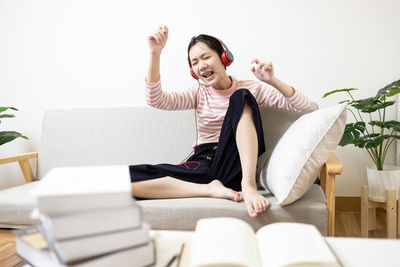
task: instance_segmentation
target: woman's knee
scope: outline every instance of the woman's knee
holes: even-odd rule
[[[257,103],[256,100],[252,94],[248,89],[244,88],[239,88],[241,89],[237,89],[230,97],[230,103],[234,104],[236,107],[236,105],[240,105],[240,103],[248,103],[252,105]]]
[[[238,89],[232,94],[230,98],[238,98],[238,97],[240,98],[246,95],[252,95],[250,91],[248,90],[250,89],[244,88],[240,88]]]

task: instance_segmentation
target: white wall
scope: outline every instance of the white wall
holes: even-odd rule
[[[204,0],[200,1],[138,1],[121,0],[117,1],[78,0],[68,1],[41,0],[37,1],[21,0],[0,0],[0,105],[18,107],[17,118],[2,121],[1,129],[17,130],[30,137],[30,141],[18,140],[0,147],[0,157],[37,150],[41,131],[41,120],[44,110],[51,108],[63,108],[144,105],[143,83],[147,67],[147,48],[146,37],[162,22],[170,27],[170,37],[162,58],[162,79],[165,88],[180,89],[190,85],[195,81],[189,75],[186,57],[187,44],[193,35],[206,33],[220,37],[235,55],[235,62],[228,71],[238,79],[253,78],[249,68],[250,60],[257,57],[264,61],[272,60],[279,78],[297,88],[322,107],[333,105],[340,100],[336,97],[320,99],[326,91],[356,86],[361,89],[356,96],[363,97],[374,95],[377,90],[400,77],[400,1],[394,0],[369,1],[361,0],[309,1],[305,0],[257,1]],[[337,179],[337,195],[346,196],[359,195],[360,185],[365,183],[365,165],[371,163],[366,152],[352,147],[339,148],[337,154],[344,164],[344,174]],[[0,188],[6,188],[24,182],[17,165],[0,166]],[[395,149],[390,152],[388,163],[395,163]],[[389,113],[389,118],[395,118],[395,109]]]

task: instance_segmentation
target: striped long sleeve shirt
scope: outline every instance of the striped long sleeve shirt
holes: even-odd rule
[[[250,80],[239,81],[232,78],[232,84],[231,88],[224,90],[218,90],[204,84],[200,84],[186,90],[180,91],[163,91],[160,80],[154,83],[146,83],[146,98],[147,104],[153,107],[165,110],[183,110],[196,108],[198,137],[197,144],[209,143],[218,141],[223,122],[229,103],[229,98],[234,91],[240,88],[246,88],[252,93],[260,107],[271,107],[284,110],[298,112],[307,110],[310,106],[308,98],[296,90],[292,96],[286,97],[276,89],[262,82]]]

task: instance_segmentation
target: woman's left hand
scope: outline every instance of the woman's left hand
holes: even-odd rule
[[[271,82],[274,77],[274,72],[272,62],[266,63],[259,62],[259,60],[257,59],[253,59],[251,63],[252,63],[251,70],[258,79],[264,82],[269,83]]]

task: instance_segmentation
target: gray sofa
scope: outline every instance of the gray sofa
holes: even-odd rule
[[[0,191],[0,227],[11,228],[22,228],[37,224],[29,216],[35,205],[35,200],[29,193],[37,183],[51,168],[61,166],[101,165],[153,163],[180,163],[190,152],[195,137],[194,116],[193,111],[162,111],[147,107],[129,107],[127,108],[103,108],[81,109],[49,110],[44,114],[39,152],[9,157],[0,159],[0,164],[18,162],[27,183],[22,185]],[[206,217],[227,216],[244,219],[256,230],[263,225],[279,221],[292,221],[315,224],[323,235],[334,235],[334,176],[341,173],[341,166],[334,154],[323,167],[321,174],[321,186],[315,183],[302,198],[290,205],[283,207],[276,204],[276,199],[266,191],[263,192],[272,204],[268,210],[254,219],[248,216],[245,204],[223,199],[199,198],[139,200],[139,204],[143,207],[145,221],[150,223],[153,229],[186,230],[193,230],[198,219]],[[303,114],[265,108],[261,109],[267,151],[259,159],[259,166],[268,159],[279,138],[296,119]],[[29,161],[37,156],[36,176],[32,170]],[[317,109],[317,105],[313,103],[310,111]]]

